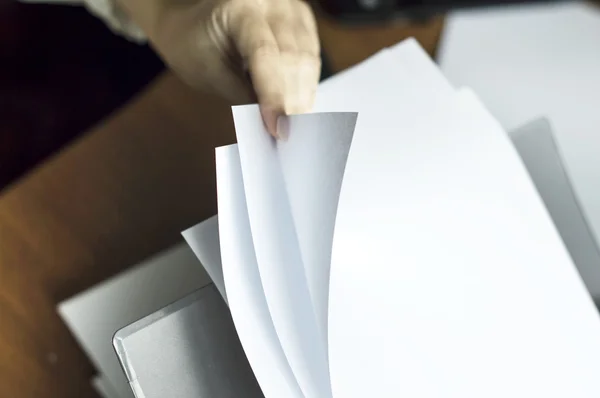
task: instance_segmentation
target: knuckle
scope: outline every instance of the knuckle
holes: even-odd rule
[[[254,51],[253,56],[258,57],[266,57],[275,55],[278,53],[278,49],[277,45],[273,42],[269,40],[265,39],[260,39],[257,43]]]

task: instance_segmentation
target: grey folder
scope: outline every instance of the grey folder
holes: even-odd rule
[[[113,343],[135,396],[139,398],[257,398],[263,396],[251,370],[237,336],[228,308],[215,286],[210,284],[155,313],[118,331],[115,336]]]
[[[209,286],[117,332],[113,343],[136,398],[254,398],[262,395],[241,347],[227,307],[214,285]],[[525,164],[579,271],[588,287],[600,282],[600,253],[563,166],[548,123],[544,119],[529,124],[510,135]]]

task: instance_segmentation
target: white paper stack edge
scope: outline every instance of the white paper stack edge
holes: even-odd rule
[[[585,212],[596,235],[600,236],[600,166],[597,158],[600,151],[600,113],[597,108],[600,103],[600,55],[598,44],[600,40],[600,5],[581,1],[566,1],[457,11],[450,13],[446,20],[438,51],[438,60],[442,71],[453,84],[472,88],[506,130],[510,131],[532,119],[542,116],[550,121],[568,170]],[[580,270],[591,292],[600,297],[600,267]]]
[[[256,106],[233,108],[238,144],[217,149],[218,204],[223,287],[244,350],[266,397],[490,397],[600,397],[600,319],[567,250],[508,135],[469,89],[454,90],[414,40],[408,40],[325,82],[319,90],[314,114],[288,117],[286,139],[275,142],[266,134]]]

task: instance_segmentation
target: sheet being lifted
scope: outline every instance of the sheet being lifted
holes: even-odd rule
[[[598,397],[600,386],[595,376],[600,370],[600,320],[559,235],[509,137],[468,88],[455,92],[424,52],[412,39],[381,53],[365,63],[321,85],[314,114],[288,117],[287,140],[275,142],[265,131],[257,106],[235,107],[233,113],[239,144],[217,149],[219,230],[225,293],[246,354],[266,397],[431,397],[530,396],[540,392],[549,397]]]

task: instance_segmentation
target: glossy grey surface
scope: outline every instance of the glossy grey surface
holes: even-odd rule
[[[113,341],[115,349],[135,395],[139,398],[256,398],[263,397],[238,339],[228,308],[215,287],[211,284],[149,316],[117,332]]]

